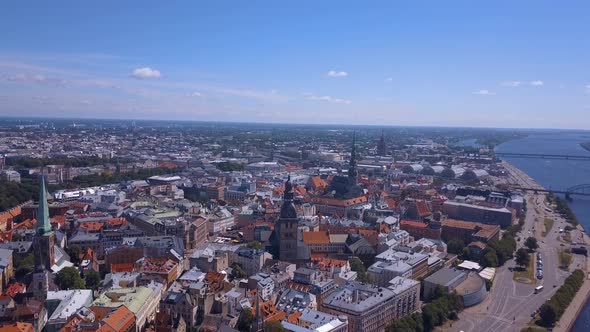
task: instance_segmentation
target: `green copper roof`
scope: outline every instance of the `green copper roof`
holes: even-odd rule
[[[47,193],[44,178],[42,176],[41,181],[38,206],[37,219],[37,233],[42,235],[51,231],[51,226],[49,220],[49,211],[47,201]]]

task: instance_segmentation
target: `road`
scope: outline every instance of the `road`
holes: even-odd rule
[[[526,238],[534,235],[539,241],[539,247],[537,251],[542,253],[544,266],[544,278],[540,280],[536,279],[529,283],[518,282],[513,280],[513,272],[508,269],[517,266],[513,260],[507,261],[503,267],[498,268],[493,287],[487,297],[482,303],[464,310],[459,316],[459,320],[443,328],[444,331],[474,331],[481,332],[504,331],[519,331],[531,321],[531,314],[550,298],[570,273],[559,268],[559,250],[570,246],[558,240],[559,228],[564,228],[568,225],[562,217],[546,210],[545,195],[528,193],[524,196],[527,203],[527,212],[523,228],[519,235],[518,247],[522,247]],[[505,168],[509,171],[508,183],[535,188],[543,188],[524,173],[506,163]],[[555,219],[554,225],[545,237],[541,236],[544,229],[544,221],[545,217]],[[570,266],[570,271],[586,263],[580,256],[574,255],[575,259]],[[582,241],[583,234],[579,229],[571,232],[573,241]],[[545,289],[538,294],[534,294],[534,288],[538,285],[543,285]]]

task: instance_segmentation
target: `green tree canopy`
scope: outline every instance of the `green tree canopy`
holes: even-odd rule
[[[447,252],[457,255],[461,255],[463,253],[463,249],[465,246],[464,242],[460,240],[454,239],[452,239],[447,242]]]
[[[230,266],[232,269],[232,278],[237,279],[235,278],[239,279],[247,277],[247,275],[243,270],[239,263],[234,263]]]
[[[544,325],[548,327],[550,327],[554,325],[557,319],[557,311],[553,305],[551,304],[546,303],[541,306],[539,314]]]
[[[287,332],[288,330],[281,325],[280,321],[271,321],[264,324],[264,331],[267,332]]]
[[[498,267],[498,258],[496,253],[495,250],[491,249],[486,249],[486,250],[480,261],[481,265],[485,267]]]
[[[254,321],[254,316],[250,308],[244,308],[240,313],[238,320],[235,327],[238,331],[245,332],[249,332]]]
[[[366,282],[368,281],[368,277],[366,273],[366,269],[363,263],[362,262],[358,257],[355,257],[351,259],[350,258],[349,263],[351,267],[351,270],[357,272],[357,280],[361,282]]]
[[[75,267],[65,267],[57,273],[56,282],[60,289],[64,290],[71,289],[85,289],[85,281],[81,278],[77,268]]]
[[[74,246],[68,247],[67,252],[70,257],[70,261],[75,264],[78,264],[80,261],[80,254],[82,251],[80,247],[76,245],[72,245]]]
[[[262,249],[262,243],[261,243],[258,241],[252,241],[247,244],[248,249],[249,248],[258,249]]]
[[[530,249],[529,250],[533,251],[537,249],[538,247],[538,243],[536,238],[532,237],[528,237],[525,241],[525,246]]]
[[[101,277],[99,273],[93,270],[91,270],[86,273],[85,278],[85,283],[87,288],[95,290],[100,286],[101,281]]]
[[[520,248],[516,253],[516,263],[521,266],[524,267],[525,267],[529,264],[530,258],[529,254],[524,248]]]
[[[23,257],[16,255],[14,257],[13,266],[17,279],[21,278],[27,274],[33,271],[35,262],[34,261],[34,256],[32,251],[30,253]]]

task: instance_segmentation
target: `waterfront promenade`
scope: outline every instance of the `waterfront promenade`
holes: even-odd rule
[[[590,264],[586,258],[585,266],[586,276],[587,276],[582,286],[562,316],[560,320],[556,325],[553,331],[558,332],[566,332],[570,331],[574,324],[577,318],[584,306],[588,299],[590,295],[590,279],[588,275],[588,271],[590,271]],[[584,243],[589,244],[590,242],[590,238],[585,233],[584,238]]]

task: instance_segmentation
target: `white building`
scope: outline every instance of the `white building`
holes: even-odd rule
[[[72,290],[50,291],[47,294],[46,306],[50,315],[46,327],[49,330],[60,330],[71,316],[75,314],[78,309],[89,306],[93,298],[92,290],[82,289]]]

